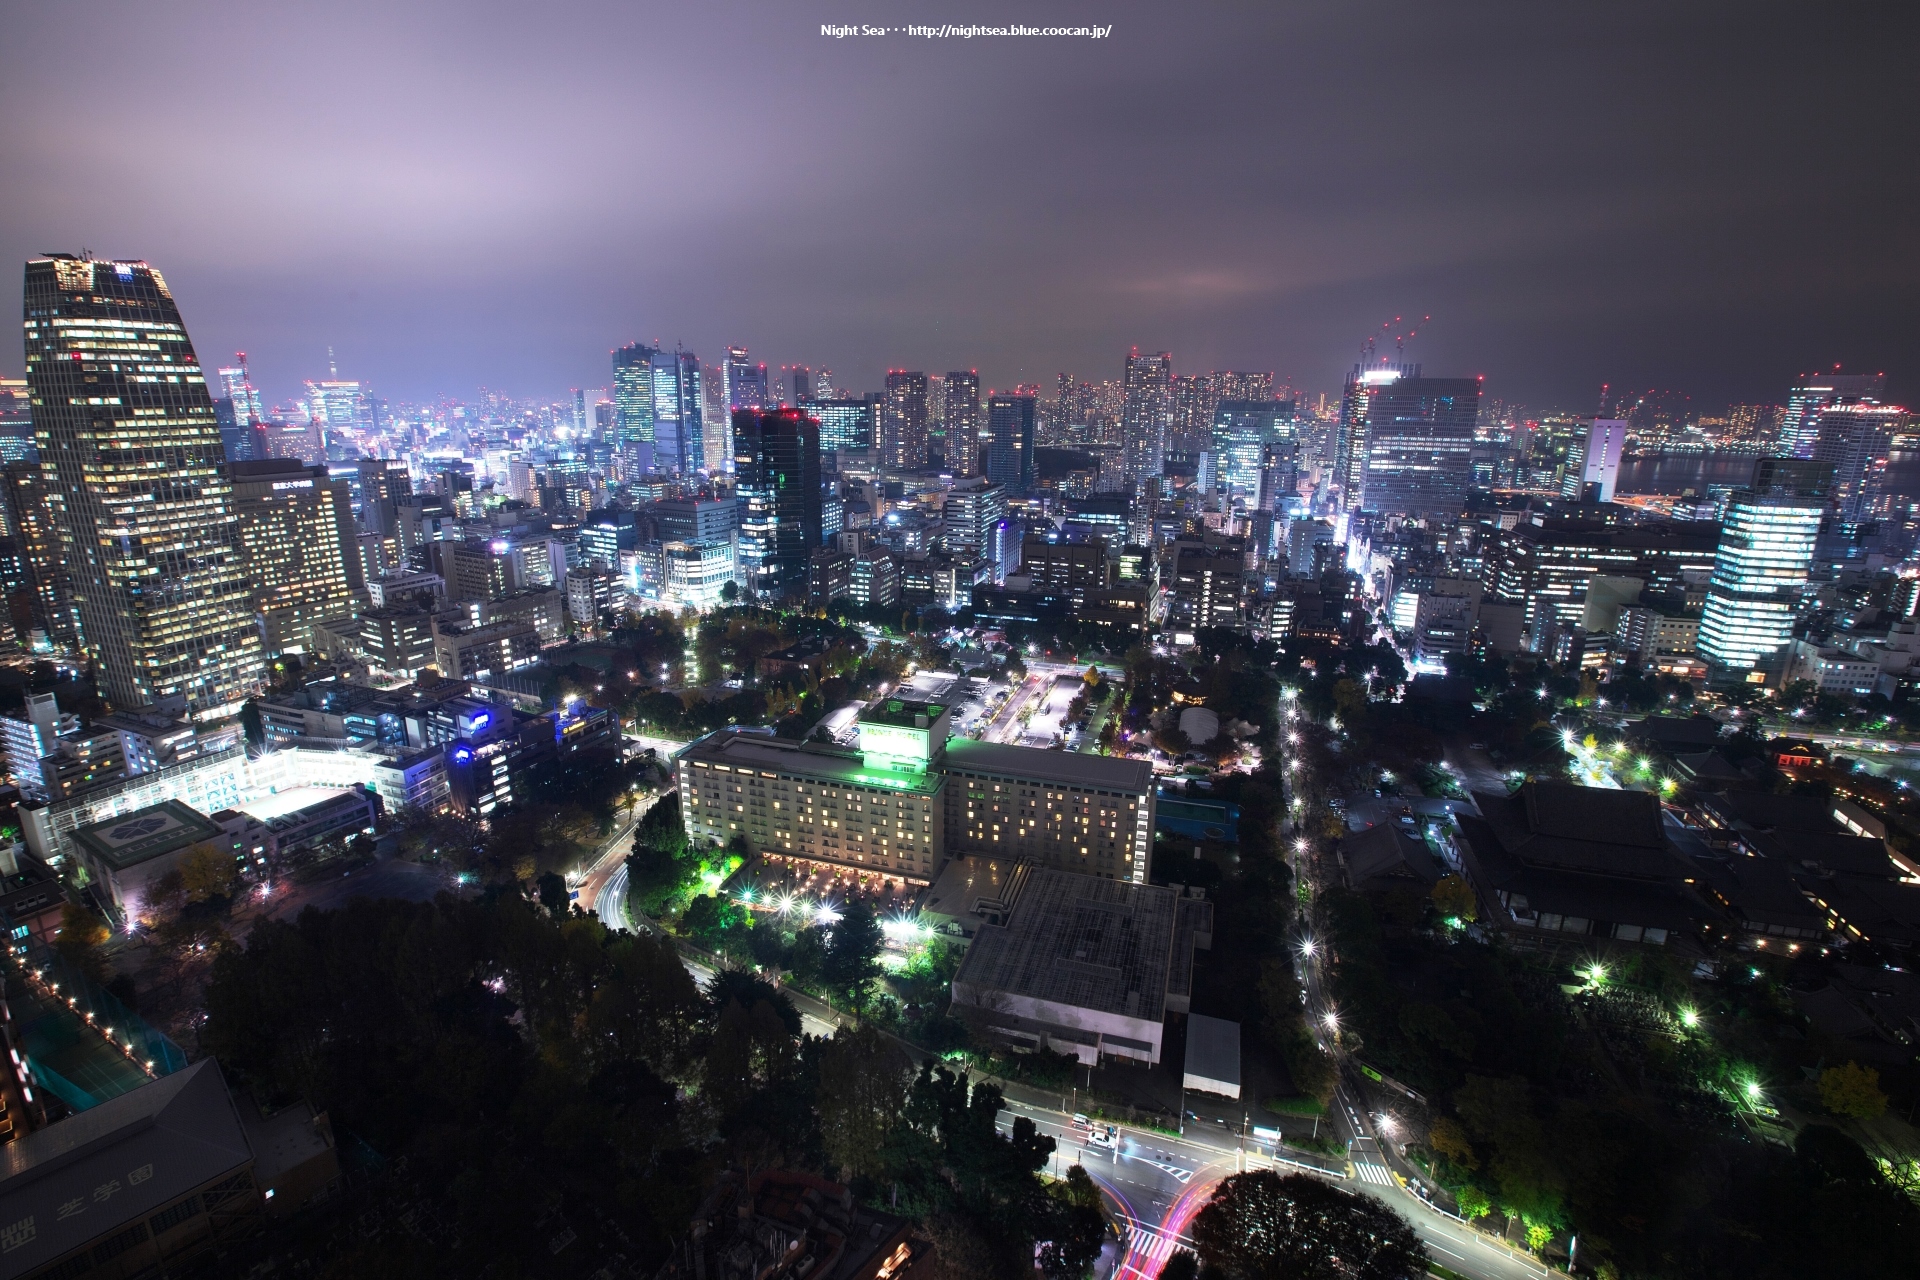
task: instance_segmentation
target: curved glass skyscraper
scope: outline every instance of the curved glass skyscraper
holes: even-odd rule
[[[106,262],[56,255],[27,262],[25,277],[25,349],[36,443],[46,475],[48,501],[62,536],[86,652],[94,659],[102,695],[124,709],[179,696],[200,719],[233,714],[260,685],[263,673],[262,641],[251,603],[225,455],[211,395],[176,305],[160,273],[143,262]]]

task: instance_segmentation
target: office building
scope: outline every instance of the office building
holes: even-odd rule
[[[1471,461],[1480,390],[1478,379],[1423,378],[1416,365],[1412,370],[1357,370],[1349,377],[1340,430],[1348,448],[1346,507],[1383,514],[1445,520],[1461,513],[1471,481]],[[1351,486],[1357,479],[1359,489],[1357,501]]]
[[[1816,537],[1827,509],[1833,471],[1831,463],[1762,458],[1756,466],[1752,486],[1729,501],[1699,629],[1699,654],[1721,674],[1744,677],[1787,645],[1810,575]]]
[[[979,442],[981,408],[978,370],[948,372],[944,378],[942,392],[946,467],[956,477],[981,474]]]
[[[613,351],[613,401],[615,408],[615,436],[610,445],[623,479],[631,479],[652,470],[655,465],[655,427],[656,399],[654,381],[656,358],[664,354],[656,348],[635,342]]]
[[[96,663],[101,693],[118,706],[137,707],[178,695],[202,718],[233,714],[262,681],[263,658],[218,427],[202,370],[164,279],[144,262],[97,262],[61,255],[28,262],[25,283],[25,341],[36,433],[53,513],[61,534],[86,648]]]
[[[1625,420],[1594,418],[1584,432],[1575,435],[1568,447],[1562,493],[1563,498],[1579,499],[1591,492],[1598,502],[1611,502],[1614,498],[1621,458],[1624,451],[1629,424]]]
[[[19,461],[0,464],[0,513],[4,514],[7,535],[12,539],[18,570],[8,592],[8,607],[19,642],[29,649],[74,648],[79,640],[76,611],[61,533],[55,522],[46,477],[39,462]]]
[[[1251,502],[1262,493],[1261,471],[1267,445],[1294,441],[1295,402],[1268,400],[1222,399],[1215,406],[1210,426],[1209,439],[1219,484]],[[1263,499],[1260,504],[1269,511],[1272,507]]]
[[[727,350],[726,375],[727,402],[730,413],[745,409],[760,409],[774,407],[770,399],[767,369],[764,363],[751,363],[747,349],[730,346]]]
[[[819,423],[820,449],[823,454],[847,451],[862,452],[874,449],[881,437],[882,403],[880,397],[870,395],[862,398],[820,399],[809,398],[800,404],[799,408]]]
[[[1208,627],[1235,627],[1239,624],[1245,587],[1245,564],[1243,552],[1233,548],[1185,546],[1178,549],[1173,559],[1168,622],[1187,631]]]
[[[260,615],[268,655],[312,650],[314,624],[353,616],[356,611],[356,543],[346,481],[330,477],[326,468],[288,459],[230,463],[236,513],[256,612]]]
[[[1885,374],[1853,375],[1836,373],[1825,375],[1814,375],[1800,378],[1790,390],[1779,433],[1779,448],[1789,456],[1805,459],[1812,457],[1821,415],[1832,405],[1847,403],[1877,403],[1884,394]]]
[[[739,505],[739,571],[745,589],[765,599],[802,598],[807,594],[810,556],[821,544],[819,425],[797,409],[747,410],[734,413],[736,494]]]
[[[654,470],[691,476],[705,466],[704,415],[700,362],[693,353],[682,351],[660,351],[653,356],[654,425]]]
[[[25,379],[0,378],[0,463],[37,460],[37,451],[34,442],[31,414],[31,396]]]
[[[970,566],[985,560],[995,566],[994,581],[1005,576],[998,568],[1008,557],[1008,551],[1017,546],[1020,534],[1013,530],[1007,519],[1007,493],[1004,487],[982,477],[971,477],[956,482],[943,501],[943,521],[949,553]]]
[[[1125,359],[1121,421],[1125,481],[1133,489],[1162,473],[1172,415],[1172,368],[1170,352],[1143,356],[1135,347]]]
[[[664,601],[673,607],[704,612],[723,604],[725,587],[737,582],[736,544],[730,536],[716,539],[670,540],[661,545],[663,584],[661,594]]]
[[[1010,496],[1023,496],[1032,491],[1034,479],[1034,444],[1036,401],[1031,395],[992,395],[988,400],[986,428],[979,436],[979,462],[982,474],[992,483],[1003,487]]]
[[[1640,580],[1649,595],[1681,598],[1712,574],[1721,537],[1720,525],[1704,521],[1666,521],[1643,525],[1611,525],[1589,520],[1549,520],[1540,525],[1524,524],[1489,535],[1483,550],[1482,580],[1488,597],[1525,603],[1530,624],[1543,607],[1569,626],[1581,622],[1589,582],[1597,575]]]
[[[267,456],[265,434],[263,428],[264,416],[260,395],[251,383],[247,357],[244,352],[237,352],[235,366],[220,369],[219,374],[229,407],[229,420],[221,423],[223,441],[229,461],[251,460]]]
[[[881,449],[883,465],[906,469],[918,469],[926,466],[928,461],[928,379],[925,373],[891,369],[887,374],[883,412]]]

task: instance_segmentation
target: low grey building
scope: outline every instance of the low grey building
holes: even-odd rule
[[[1194,950],[1211,946],[1212,904],[1173,889],[1055,870],[1026,868],[1015,876],[1007,895],[1011,909],[1004,923],[980,926],[952,983],[955,1009],[989,1033],[1018,1045],[1070,1054],[1091,1065],[1103,1054],[1155,1065],[1161,1061],[1166,1014],[1187,1012],[1190,1004]]]

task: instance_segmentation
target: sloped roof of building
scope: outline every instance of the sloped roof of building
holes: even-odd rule
[[[6,1257],[7,1274],[23,1274],[123,1224],[137,1222],[154,1210],[249,1163],[253,1157],[238,1114],[216,1062],[210,1057],[0,1148],[0,1224],[30,1223],[30,1238]]]
[[[1380,885],[1393,880],[1402,880],[1424,889],[1438,882],[1446,871],[1434,858],[1424,842],[1405,832],[1397,822],[1387,821],[1345,837],[1341,846],[1350,884],[1356,889]]]
[[[1779,795],[1757,792],[1729,792],[1705,796],[1699,802],[1702,809],[1725,826],[1744,831],[1823,832],[1838,831],[1838,825],[1832,816],[1833,802],[1825,797],[1806,795]]]
[[[1810,869],[1825,873],[1840,873],[1892,880],[1901,878],[1901,869],[1891,860],[1884,841],[1830,830],[1817,832],[1764,832],[1753,835],[1748,843],[1766,860],[1781,862],[1795,870]]]
[[[1473,796],[1485,819],[1484,826],[1505,853],[1525,865],[1609,876],[1656,880],[1679,878],[1683,865],[1664,834],[1659,799],[1649,793],[1532,780],[1513,796],[1477,791]]]
[[[1719,721],[1703,714],[1685,718],[1658,716],[1650,716],[1630,726],[1627,732],[1629,737],[1646,742],[1670,751],[1676,748],[1708,748],[1720,738],[1723,726]]]

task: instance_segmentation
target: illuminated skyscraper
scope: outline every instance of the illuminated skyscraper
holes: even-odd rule
[[[879,396],[870,395],[860,398],[814,399],[803,402],[799,407],[819,423],[819,448],[822,453],[872,450],[879,440],[882,406]]]
[[[822,542],[818,424],[798,409],[738,410],[734,415],[736,494],[739,505],[739,567],[746,589],[767,599],[805,598],[811,555]]]
[[[1701,656],[1723,674],[1738,675],[1750,671],[1788,643],[1808,580],[1821,521],[1827,510],[1833,467],[1823,462],[1770,458],[1758,460],[1751,488],[1736,495],[1727,507],[1697,640]]]
[[[1137,486],[1163,471],[1172,416],[1172,376],[1171,354],[1165,352],[1144,356],[1136,348],[1126,357],[1121,415],[1122,438],[1125,454],[1125,472],[1128,485]]]
[[[1781,451],[1797,458],[1812,458],[1821,413],[1833,404],[1849,402],[1878,402],[1884,393],[1885,375],[1849,375],[1836,373],[1803,377],[1791,388],[1781,426],[1779,444]]]
[[[919,468],[928,465],[928,380],[925,373],[893,370],[887,374],[882,427],[882,460],[884,465],[901,468]]]
[[[728,402],[731,411],[766,408],[770,403],[766,365],[750,363],[748,349],[730,346],[727,350],[726,379]]]
[[[0,507],[19,562],[19,574],[8,603],[22,645],[31,644],[33,630],[43,633],[52,645],[63,648],[77,646],[78,632],[70,578],[64,560],[63,541],[51,510],[44,471],[38,462],[20,461],[0,465]]]
[[[1214,456],[1220,482],[1251,503],[1260,491],[1260,475],[1264,445],[1294,438],[1295,403],[1265,399],[1222,399],[1215,406],[1210,431],[1210,449]]]
[[[613,352],[613,400],[615,408],[615,439],[610,442],[616,465],[625,479],[632,480],[654,468],[656,395],[654,383],[655,359],[662,354],[657,348],[635,342]]]
[[[992,395],[988,400],[986,429],[980,436],[980,457],[982,473],[992,483],[1002,487],[1012,496],[1025,496],[1034,486],[1034,441],[1036,401],[1031,395]]]
[[[1338,505],[1344,510],[1366,509],[1380,513],[1443,517],[1461,510],[1471,478],[1471,453],[1478,414],[1479,380],[1424,378],[1419,366],[1382,365],[1364,369],[1356,366],[1348,378],[1335,436],[1330,484],[1338,490]]]
[[[1855,522],[1885,514],[1883,488],[1892,439],[1907,417],[1905,408],[1863,401],[1845,401],[1826,408],[1818,414],[1811,458],[1834,467],[1832,493],[1836,510],[1843,519]]]
[[[651,357],[652,372],[654,469],[688,475],[705,466],[701,372],[697,357],[685,351],[655,351]]]
[[[955,477],[981,474],[979,457],[980,415],[980,390],[977,370],[948,372],[943,379],[943,414],[945,426],[945,464]]]
[[[211,395],[176,306],[160,274],[142,262],[98,262],[59,255],[28,261],[24,277],[25,341],[36,436],[56,523],[61,529],[86,649],[94,658],[102,692],[112,703],[132,709],[177,695],[202,719],[231,714],[261,685],[263,659]]]
[[[30,393],[25,379],[0,378],[0,462],[29,461],[36,457],[33,441]]]
[[[251,383],[246,353],[236,352],[237,365],[218,370],[224,390],[231,407],[232,425],[222,424],[223,444],[230,462],[266,456],[266,438],[262,425],[264,418],[260,395]]]

